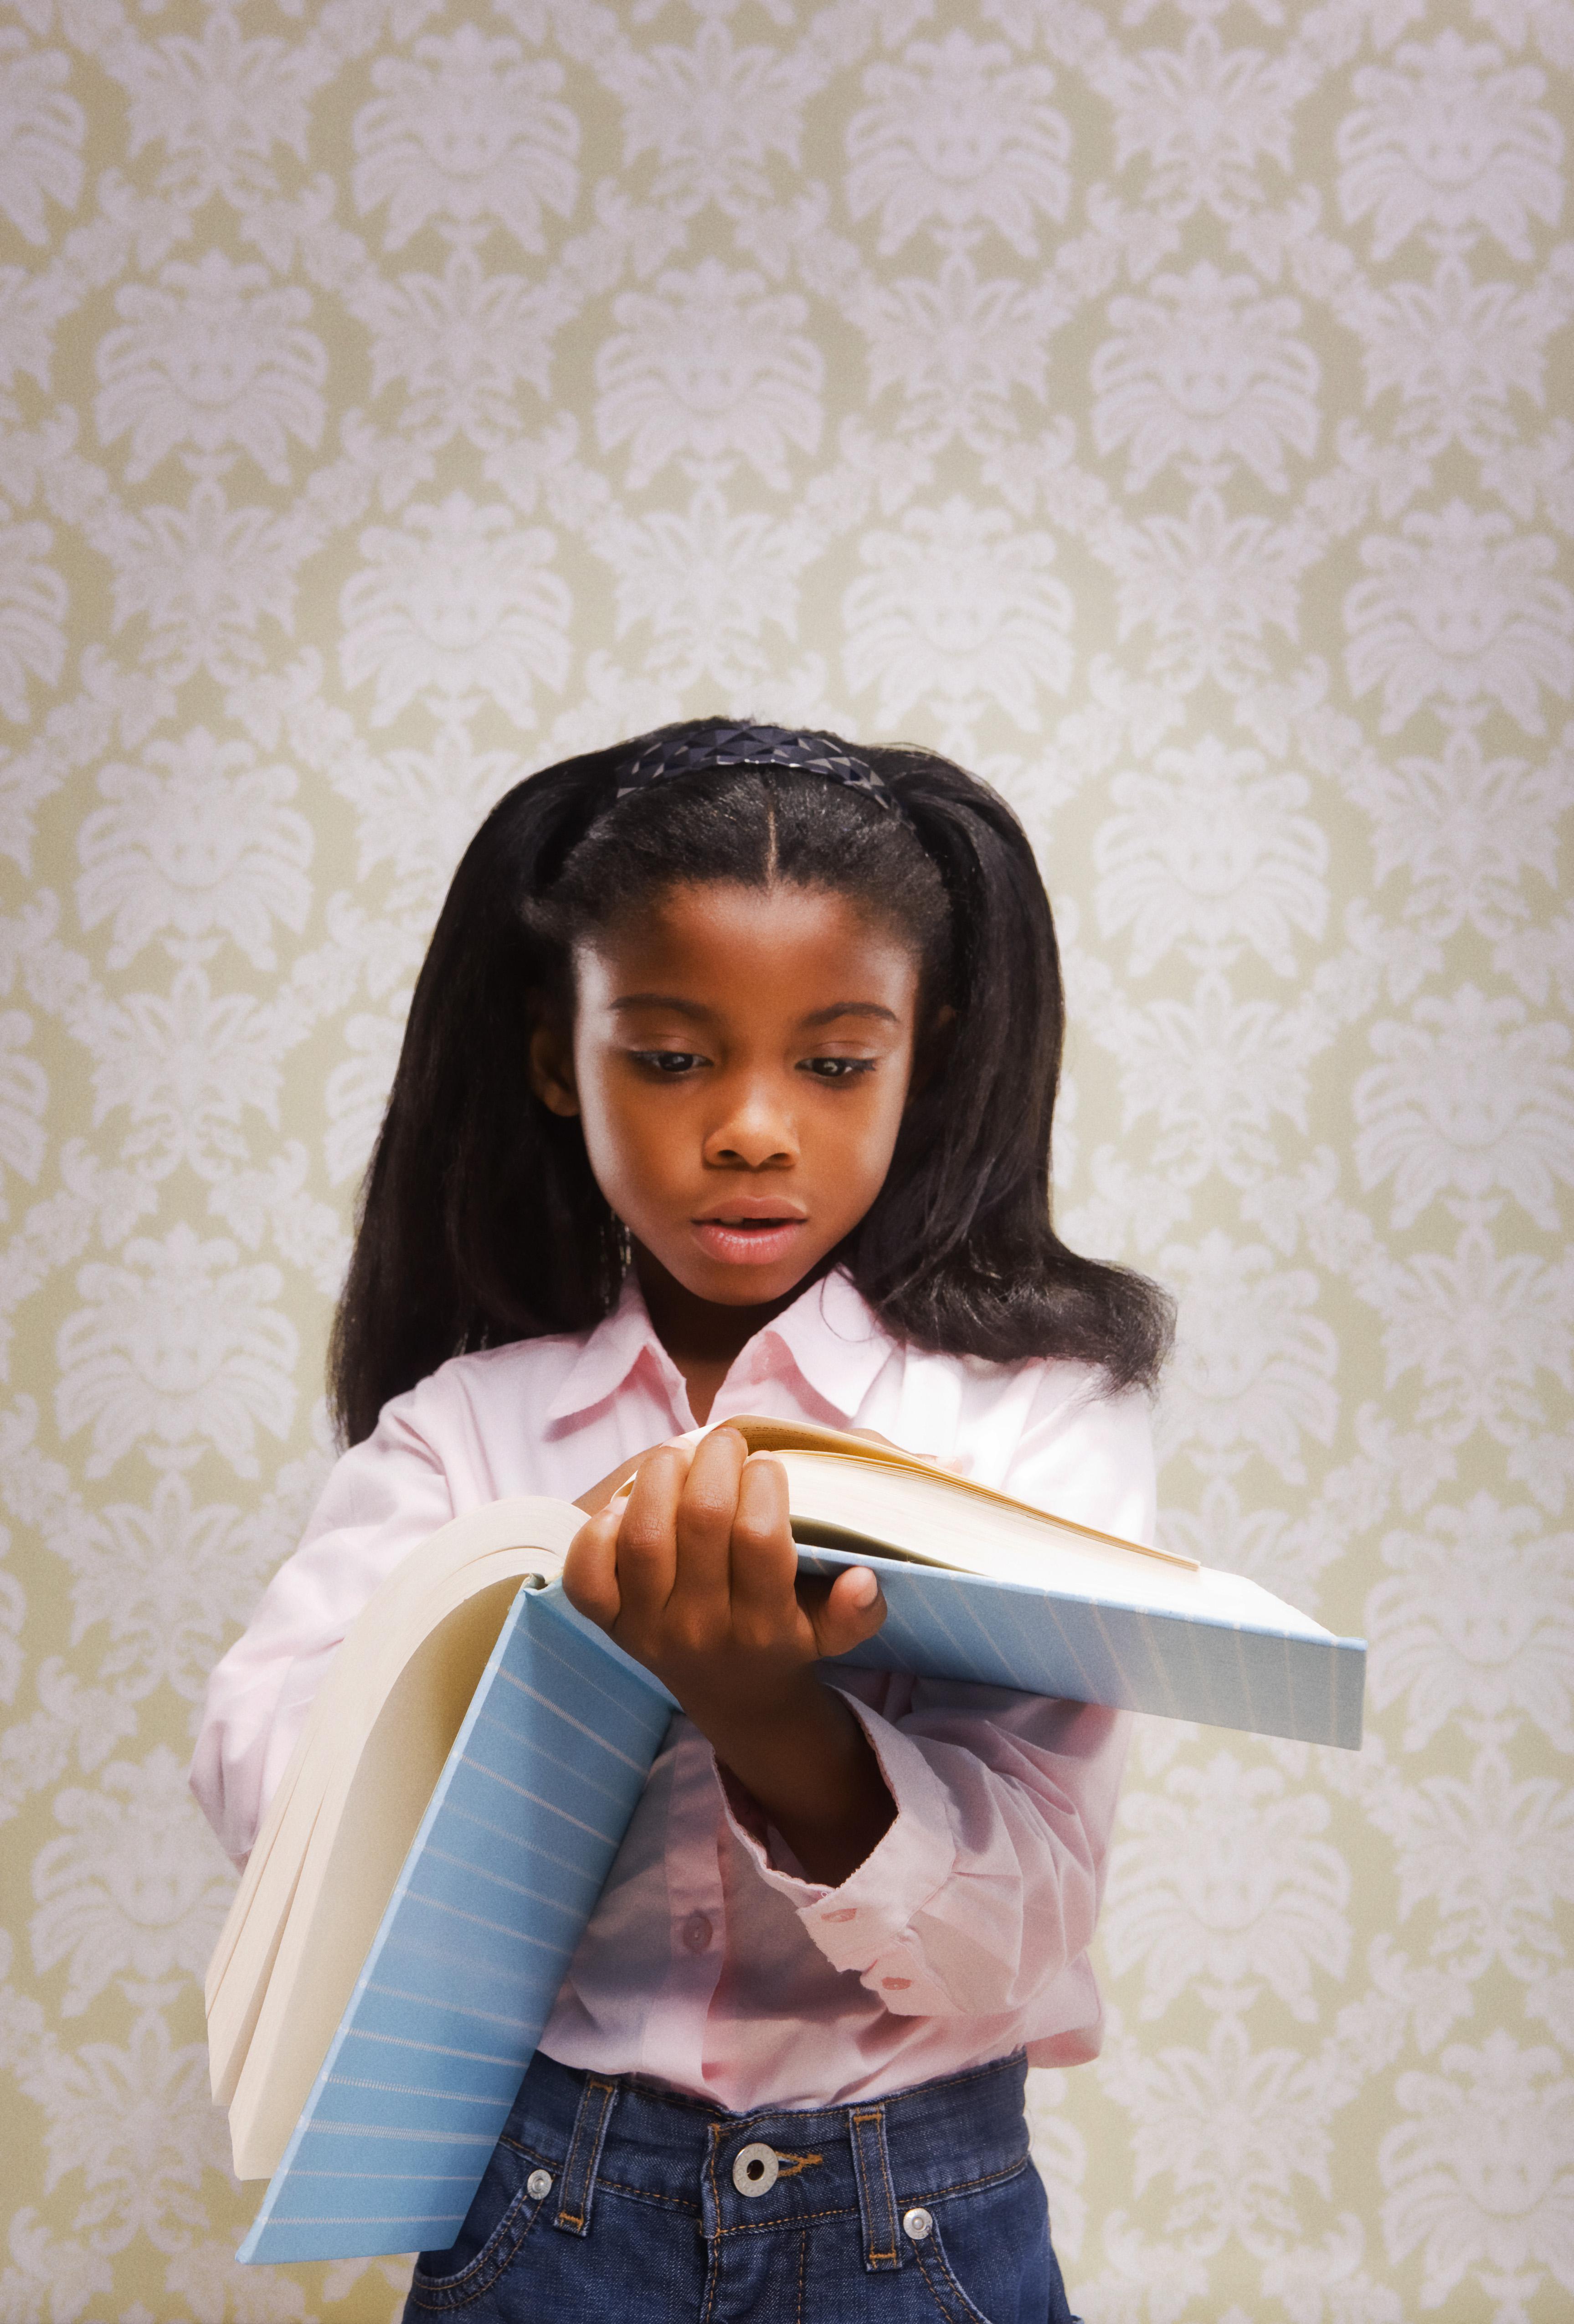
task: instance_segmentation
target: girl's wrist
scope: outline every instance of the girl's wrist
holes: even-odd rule
[[[684,1710],[729,1766],[737,1757],[753,1759],[829,1738],[839,1706],[811,1666],[805,1665],[776,1686],[713,1694],[695,1691],[684,1699]]]
[[[799,1693],[768,1706],[756,1704],[733,1720],[695,1720],[712,1744],[721,1768],[783,1835],[812,1880],[829,1886],[839,1885],[876,1846],[896,1815],[895,1805],[864,1730],[850,1707],[811,1670]]]

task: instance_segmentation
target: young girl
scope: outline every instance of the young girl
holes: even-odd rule
[[[192,1783],[229,1850],[244,1859],[330,1657],[373,1588],[411,1547],[458,1513],[520,1491],[575,1499],[589,1514],[564,1572],[569,1598],[667,1683],[681,1705],[457,2242],[419,2256],[406,2317],[619,2322],[1064,2324],[1069,2314],[1022,2112],[1025,2068],[1093,2056],[1101,2015],[1089,1960],[1125,1742],[1122,1719],[1097,1707],[824,1665],[883,1618],[872,1572],[796,1587],[782,1470],[719,1423],[750,1411],[870,1431],[1070,1517],[1142,1540],[1154,1519],[1147,1401],[1169,1318],[1152,1285],[1069,1253],[1051,1230],[1047,1171],[1063,1005],[1050,910],[1023,831],[991,791],[940,757],[706,720],[555,766],[519,785],[490,815],[458,868],[418,985],[333,1341],[333,1393],[347,1443],[307,1534],[211,1682]]]

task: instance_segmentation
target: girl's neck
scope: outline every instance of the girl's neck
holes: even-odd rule
[[[708,1421],[716,1394],[742,1348],[762,1328],[794,1303],[814,1276],[807,1277],[773,1303],[739,1307],[706,1301],[687,1290],[649,1250],[636,1241],[633,1265],[654,1332],[684,1379],[694,1419],[702,1426]],[[829,1259],[815,1273],[824,1272]]]

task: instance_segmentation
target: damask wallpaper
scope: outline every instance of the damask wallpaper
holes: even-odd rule
[[[4,2324],[370,2324],[397,2310],[400,2264],[243,2272],[229,2256],[249,2211],[206,2089],[199,1978],[233,1880],[183,1786],[203,1676],[295,1536],[330,1459],[318,1393],[326,1325],[411,980],[450,865],[487,804],[531,765],[692,709],[939,742],[999,785],[1032,827],[1063,929],[1074,1028],[1057,1176],[1069,1237],[1154,1269],[1182,1296],[1182,1337],[1161,1408],[1168,1536],[1371,1638],[1369,1740],[1358,1757],[1148,1722],[1136,1745],[1100,1941],[1111,2021],[1101,2061],[1035,2089],[1037,2141],[1076,2304],[1091,2324],[1552,2324],[1574,2307],[1574,1980],[1557,1921],[1574,1892],[1573,1273],[1559,1230],[1574,1158],[1574,918],[1556,887],[1574,690],[1574,264],[1562,182],[1574,52],[1571,0],[6,0],[0,11],[0,944],[5,1385],[0,1390],[0,2318]]]

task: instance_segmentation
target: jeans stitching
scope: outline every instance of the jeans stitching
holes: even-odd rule
[[[775,2233],[832,2219],[850,2219],[859,2216],[856,2207],[848,2205],[809,2213],[796,2213],[776,2219],[740,2221],[733,2226],[718,2227],[717,2240]]]
[[[861,2215],[883,2204],[883,2217],[878,2221],[863,2215],[866,2269],[899,2268],[901,2255],[897,2246],[895,2196],[890,2179],[888,2153],[884,2134],[884,2107],[849,2108],[848,2119],[860,2196]],[[877,2245],[877,2231],[887,2239]]]
[[[574,2233],[584,2233],[592,2203],[595,2168],[611,2107],[617,2091],[617,2083],[594,2075],[586,2077],[584,2095],[576,2115],[569,2156],[564,2169],[562,2193],[555,2224]],[[572,2212],[566,2208],[575,2181],[582,2146],[587,2144],[591,2152],[584,2166],[585,2186]],[[586,2102],[592,2091],[600,2091],[601,2102],[592,2128]]]
[[[962,2287],[949,2264],[936,2229],[916,2246],[920,2270],[946,2324],[990,2324]],[[937,2267],[943,2282],[938,2284],[934,2279]],[[954,2298],[945,2296],[945,2287]]]
[[[435,2310],[461,2307],[482,2296],[511,2265],[546,2199],[530,2199],[527,2186],[521,2188],[466,2268],[453,2276],[423,2276],[419,2268],[412,2273],[411,2296],[419,2305]],[[502,2252],[503,2242],[521,2209],[528,2213],[523,2225]],[[435,2296],[426,2298],[418,2286],[424,2282]],[[484,2268],[482,2281],[470,2285],[469,2279]]]
[[[533,2163],[539,2163],[557,2172],[560,2168],[544,2150],[526,2144],[511,2136],[506,2130],[499,2135],[498,2144],[508,2146],[511,2150]]]
[[[962,2307],[969,2324],[987,2324],[987,2320],[962,2286],[951,2266],[943,2246],[936,2237],[935,2246],[935,2257],[952,2290]]]
[[[715,2174],[716,2156],[723,2132],[723,2126],[713,2120],[709,2126],[709,2143],[704,2169],[709,2181],[714,2216],[718,2223],[717,2235],[709,2244],[704,2301],[700,2324],[709,2324],[713,2312],[719,2282],[721,2254],[723,2231],[721,2227],[721,2202]]]
[[[936,2201],[953,2194],[964,2194],[990,2185],[1003,2184],[1020,2175],[1031,2162],[1030,2152],[1025,2153],[1014,2163],[997,2172],[982,2173],[971,2180],[950,2182],[943,2186],[924,2190],[919,2199],[925,2202]]]
[[[598,2191],[604,2190],[637,2200],[640,2200],[683,2212],[692,2217],[699,2216],[701,2207],[689,2200],[611,2178],[604,2171],[597,2175]]]

